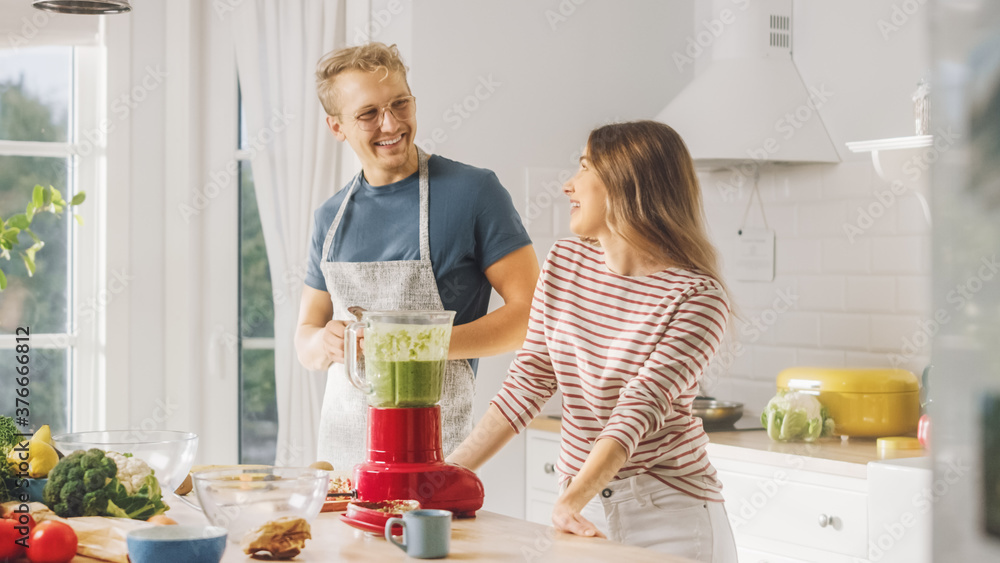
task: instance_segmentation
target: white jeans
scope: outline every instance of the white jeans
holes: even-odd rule
[[[613,481],[587,504],[581,512],[582,516],[591,522],[611,540],[708,563],[737,563],[735,542],[723,503],[702,501],[675,490],[647,475],[638,475],[625,480]]]

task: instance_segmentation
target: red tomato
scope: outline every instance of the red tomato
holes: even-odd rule
[[[16,525],[22,527],[27,524],[30,533],[34,528],[36,523],[30,513],[22,513],[11,511],[6,514],[4,518],[15,522]]]
[[[29,545],[26,551],[27,558],[33,563],[67,563],[76,555],[78,541],[75,532],[69,525],[56,521],[45,521],[36,525],[34,531],[30,534]]]
[[[12,520],[6,519],[0,519],[0,561],[10,561],[24,556],[25,551],[23,545],[27,540],[15,528],[18,524]],[[21,544],[16,543],[19,539]]]

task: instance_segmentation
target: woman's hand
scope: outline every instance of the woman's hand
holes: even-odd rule
[[[598,530],[596,526],[581,515],[579,509],[575,509],[564,497],[557,500],[552,512],[552,520],[554,527],[558,530],[582,536],[606,538],[606,536]]]

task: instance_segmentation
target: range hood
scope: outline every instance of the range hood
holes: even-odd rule
[[[680,66],[699,57],[698,47],[702,48],[701,56],[711,55],[711,60],[692,82],[654,118],[671,126],[683,137],[698,168],[732,167],[748,162],[835,163],[841,160],[820,115],[823,106],[829,102],[830,94],[820,85],[806,87],[793,59],[792,0],[711,0],[711,19],[703,18],[709,5],[699,2],[694,33],[685,53],[675,53],[673,62]]]

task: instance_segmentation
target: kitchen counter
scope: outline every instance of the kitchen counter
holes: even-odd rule
[[[800,442],[777,442],[770,439],[764,429],[750,431],[731,431],[709,432],[710,443],[708,447],[709,456],[724,455],[728,457],[738,457],[746,461],[771,465],[785,465],[789,456],[795,456],[802,461],[800,468],[804,470],[864,479],[867,475],[867,463],[878,460],[875,438],[853,438],[846,440],[838,438],[821,438],[812,443]]]
[[[691,563],[688,559],[670,556],[597,538],[586,538],[556,531],[553,527],[541,525],[480,510],[475,518],[452,520],[451,553],[445,560],[547,562],[609,561]],[[291,562],[332,562],[409,561],[405,553],[379,536],[354,529],[341,521],[339,512],[320,513],[312,524],[312,539],[307,541],[305,549]],[[182,524],[206,524],[205,516],[180,502],[167,500],[171,507],[168,515]],[[221,563],[248,563],[255,560],[244,554],[237,545],[230,542]],[[73,563],[95,563],[96,559],[79,556],[73,559]]]
[[[771,465],[787,465],[788,456],[795,456],[802,460],[801,469],[850,477],[867,478],[867,463],[879,460],[875,438],[853,438],[845,440],[838,438],[822,438],[813,443],[797,442],[782,443],[771,440],[764,430],[739,430],[735,431],[708,431],[710,443],[708,447],[709,456],[722,455],[729,457],[737,457],[746,461]],[[528,425],[530,429],[559,433],[561,421],[554,418],[538,417]]]

